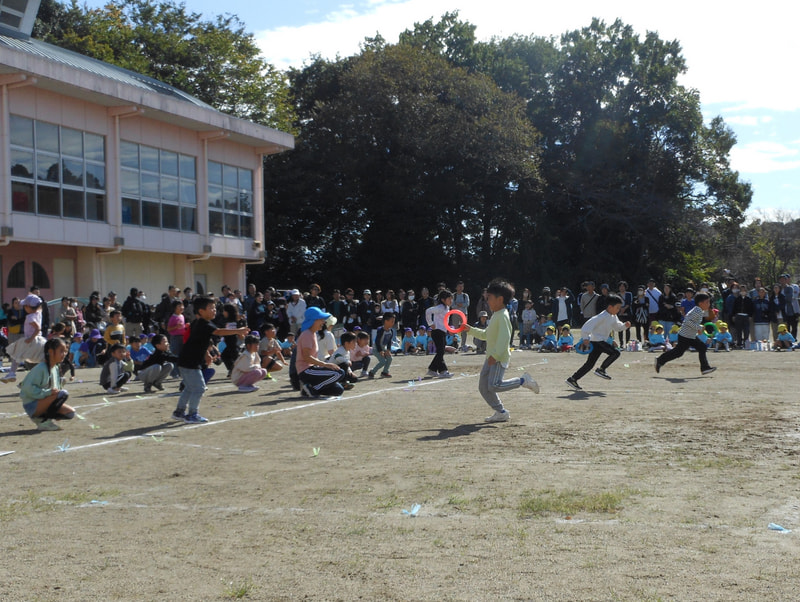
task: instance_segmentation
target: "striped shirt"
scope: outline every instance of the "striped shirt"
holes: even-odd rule
[[[678,333],[682,337],[691,339],[696,338],[699,329],[702,323],[704,315],[704,310],[697,305],[688,312]]]

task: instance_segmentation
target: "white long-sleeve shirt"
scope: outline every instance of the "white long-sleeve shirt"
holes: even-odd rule
[[[620,321],[616,315],[613,315],[604,310],[599,314],[589,319],[581,328],[582,339],[592,341],[605,341],[613,331],[619,332],[625,329],[624,323]]]
[[[441,303],[440,303],[426,310],[426,317],[427,323],[435,329],[447,332],[445,325],[444,318],[446,313],[450,311],[451,308]]]
[[[300,298],[296,304],[290,301],[286,304],[286,313],[292,323],[302,324],[307,306],[305,299]]]

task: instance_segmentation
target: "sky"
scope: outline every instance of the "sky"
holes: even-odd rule
[[[378,32],[389,42],[395,42],[400,32],[428,19],[438,20],[445,12],[458,10],[460,19],[475,25],[478,40],[515,35],[554,36],[589,25],[594,16],[610,23],[619,18],[642,36],[648,31],[656,31],[662,39],[680,41],[689,69],[680,83],[699,91],[705,119],[721,115],[737,136],[738,142],[731,153],[731,165],[755,189],[749,216],[757,218],[800,217],[800,85],[795,62],[800,55],[800,38],[795,31],[800,17],[800,2],[767,0],[756,3],[736,3],[713,0],[674,0],[668,3],[633,0],[526,0],[354,0],[347,2],[332,0],[228,0],[222,4],[209,0],[184,0],[188,10],[212,17],[221,13],[237,15],[256,39],[266,60],[278,68],[300,67],[315,53],[327,58],[357,54],[360,42]],[[105,0],[88,0],[89,6],[101,6]]]

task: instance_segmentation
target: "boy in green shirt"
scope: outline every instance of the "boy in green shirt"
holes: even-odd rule
[[[466,328],[475,338],[486,341],[486,351],[487,357],[479,376],[479,390],[484,399],[495,411],[493,415],[485,418],[486,423],[503,422],[510,420],[510,414],[504,407],[497,393],[511,390],[520,387],[527,388],[539,394],[539,386],[527,371],[519,378],[504,380],[504,374],[510,359],[509,347],[511,339],[512,327],[507,308],[508,303],[515,296],[514,288],[507,282],[500,280],[493,280],[487,288],[489,306],[493,313],[486,329],[471,327],[467,324]]]

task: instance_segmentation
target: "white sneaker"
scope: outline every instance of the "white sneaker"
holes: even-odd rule
[[[368,370],[362,370],[359,377],[364,378],[368,376]]]
[[[62,430],[62,428],[52,419],[40,421],[37,425],[37,429],[40,431],[53,431]]]
[[[510,420],[510,413],[506,410],[501,412],[497,411],[491,416],[485,418],[485,422],[490,423],[505,422]]]
[[[450,378],[454,376],[453,374],[448,371],[444,371],[440,373],[437,374],[438,378],[442,378],[442,379],[446,378]]]
[[[525,372],[522,377],[522,386],[532,391],[537,394],[540,392],[540,388],[538,384],[529,373]]]
[[[260,389],[259,388],[259,387],[252,385],[248,386],[239,386],[238,389],[239,392],[247,393],[254,392]]]
[[[127,387],[121,386],[123,387],[119,387],[119,391],[121,392],[125,392],[129,390]]]
[[[426,377],[433,378],[435,378],[439,376],[439,373],[433,370],[428,370],[426,374]]]
[[[105,391],[110,395],[115,395],[121,393],[121,390],[116,389],[112,388],[109,388]]]

